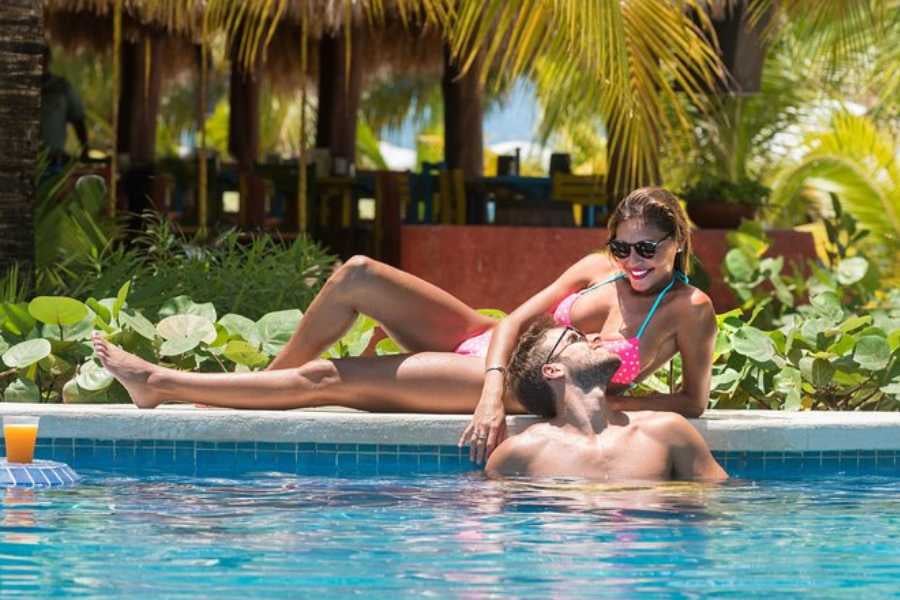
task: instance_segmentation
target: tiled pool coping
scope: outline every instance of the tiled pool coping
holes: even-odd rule
[[[191,406],[168,406],[149,411],[139,410],[130,405],[65,405],[0,403],[0,415],[36,415],[41,417],[39,437],[44,438],[108,440],[160,440],[206,442],[249,442],[305,444],[351,444],[453,446],[470,417],[466,415],[405,414],[374,414],[342,409],[314,409],[291,411],[240,411],[196,408]],[[900,451],[900,413],[743,411],[711,410],[692,422],[716,452],[784,452],[873,450]],[[519,431],[535,421],[534,417],[516,416],[509,419],[511,432]]]

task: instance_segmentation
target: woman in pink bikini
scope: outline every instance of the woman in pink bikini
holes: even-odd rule
[[[714,311],[709,296],[689,285],[685,273],[692,252],[686,214],[672,194],[662,188],[642,188],[631,193],[617,207],[609,222],[609,254],[597,253],[585,257],[499,322],[478,313],[444,290],[407,273],[365,257],[353,257],[333,274],[306,312],[292,338],[265,371],[252,373],[206,374],[182,372],[147,363],[94,335],[95,350],[103,365],[126,387],[137,407],[152,408],[163,402],[191,402],[229,408],[280,409],[336,405],[377,412],[473,413],[473,419],[459,441],[470,445],[473,459],[481,463],[505,437],[505,414],[526,412],[517,400],[504,394],[505,367],[520,334],[540,315],[550,313],[566,333],[588,331],[621,357],[622,365],[613,377],[606,399],[618,410],[665,410],[691,417],[701,415],[707,404],[716,327]],[[318,357],[351,326],[360,312],[373,317],[410,355],[324,360]],[[653,372],[677,353],[682,356],[683,386],[677,393],[632,397],[621,395],[636,381]]]

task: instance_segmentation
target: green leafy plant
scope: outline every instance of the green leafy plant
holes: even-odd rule
[[[734,181],[718,177],[712,177],[701,179],[681,193],[681,197],[689,203],[720,202],[735,203],[758,207],[765,205],[770,193],[770,189],[755,180],[745,179]]]
[[[115,344],[150,361],[179,369],[212,372],[250,371],[264,368],[287,343],[303,315],[299,309],[272,311],[255,320],[235,313],[228,313],[219,318],[214,304],[195,302],[185,295],[165,300],[159,310],[160,320],[155,323],[128,304],[131,284],[125,283],[116,296],[97,300],[91,297],[85,302],[66,297],[39,297],[26,304],[0,303],[0,354],[7,369],[0,377],[4,400],[15,402],[120,403],[129,401],[127,392],[94,358],[90,341],[91,331],[98,330]],[[366,351],[377,324],[370,318],[360,317],[350,331],[322,355],[331,358],[357,356]]]

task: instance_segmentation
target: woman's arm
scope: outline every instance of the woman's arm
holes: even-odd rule
[[[690,418],[699,417],[707,407],[711,381],[712,361],[717,330],[714,309],[708,296],[696,290],[690,297],[690,303],[683,318],[679,319],[679,324],[676,334],[676,347],[682,358],[682,390],[673,394],[654,394],[638,397],[632,397],[608,395],[606,400],[613,409],[628,411],[651,410],[675,412]]]
[[[592,254],[582,259],[568,269],[551,284],[527,300],[501,321],[495,328],[486,357],[486,367],[505,367],[522,332],[539,316],[547,313],[569,294],[589,284],[611,268],[609,260],[602,254]],[[488,370],[485,374],[485,381],[481,396],[472,421],[463,433],[459,445],[470,444],[470,455],[473,462],[481,463],[505,437],[505,414],[503,400],[505,372],[500,370]]]

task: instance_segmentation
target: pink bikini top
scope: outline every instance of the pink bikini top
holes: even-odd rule
[[[611,379],[611,383],[622,385],[632,385],[640,372],[640,347],[639,340],[664,297],[673,286],[677,280],[687,283],[689,278],[677,270],[672,279],[659,293],[635,336],[627,339],[606,341],[602,343],[605,348],[619,356],[621,364]],[[571,310],[578,298],[602,286],[626,277],[624,273],[619,273],[607,279],[582,290],[571,294],[562,300],[553,312],[554,321],[561,326],[572,326]],[[491,339],[492,329],[464,341],[456,349],[456,353],[476,356],[485,356]]]
[[[631,385],[640,372],[640,339],[662,300],[678,279],[687,284],[688,279],[682,272],[676,271],[672,279],[659,293],[635,336],[627,339],[606,341],[602,343],[605,348],[619,356],[621,364],[611,379],[611,383],[622,385]],[[556,323],[563,326],[572,326],[571,313],[572,308],[578,298],[602,286],[626,277],[624,273],[619,273],[580,291],[571,294],[562,300],[553,313],[553,317]]]

